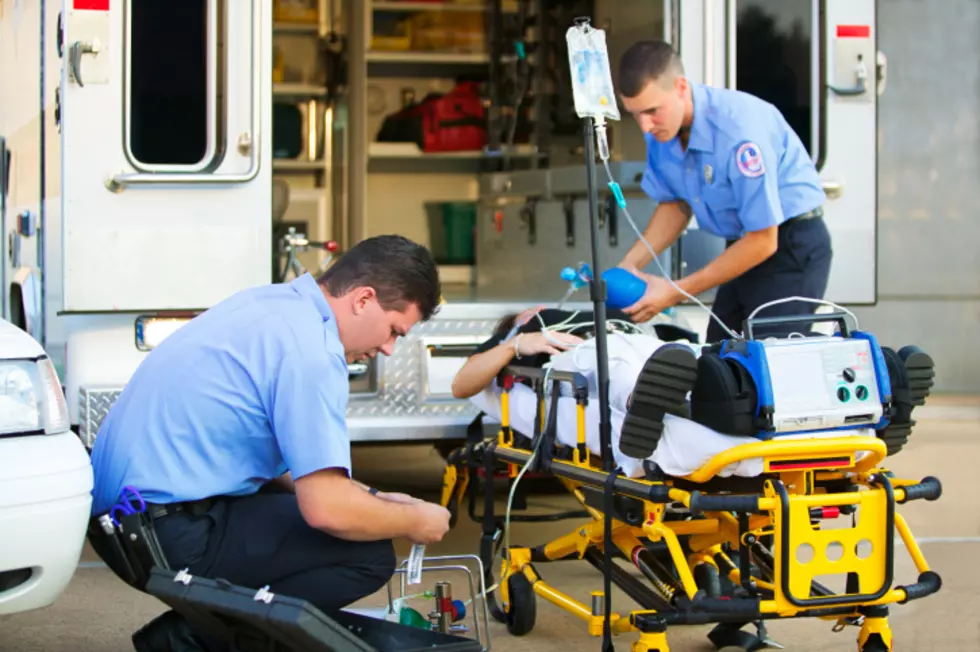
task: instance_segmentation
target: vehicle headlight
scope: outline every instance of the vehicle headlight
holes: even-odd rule
[[[34,432],[57,433],[69,429],[69,417],[66,403],[55,368],[49,359],[43,358],[37,361],[26,360],[0,361],[0,435],[19,434]]]

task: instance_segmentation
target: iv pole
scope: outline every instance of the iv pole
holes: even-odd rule
[[[589,284],[594,311],[598,385],[600,450],[608,479],[604,488],[604,543],[603,557],[604,595],[603,652],[614,652],[611,631],[611,605],[612,547],[613,482],[616,478],[614,457],[612,449],[609,398],[609,378],[606,321],[606,288],[602,273],[603,269],[599,250],[598,215],[598,194],[596,186],[595,141],[595,128],[592,118],[586,117],[582,119],[585,154],[586,188],[588,202],[592,265],[592,277]],[[575,18],[575,25],[580,29],[587,27],[591,21],[588,17]]]

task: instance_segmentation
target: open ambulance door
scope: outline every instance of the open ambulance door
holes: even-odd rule
[[[139,0],[63,0],[59,37],[61,122],[62,312],[193,310],[207,308],[239,289],[270,282],[271,228],[271,52],[271,0],[186,0],[179,3]]]
[[[877,95],[884,82],[878,63],[876,24],[876,0],[672,0],[677,16],[675,35],[689,77],[696,82],[746,91],[774,104],[797,132],[816,164],[827,198],[824,217],[833,241],[833,263],[825,299],[841,304],[875,304],[877,296]]]

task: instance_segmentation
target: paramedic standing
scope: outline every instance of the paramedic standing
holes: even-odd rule
[[[441,298],[437,269],[426,248],[399,236],[381,236],[362,241],[337,260],[318,280],[306,274],[289,283],[256,287],[239,292],[186,323],[151,351],[131,378],[99,429],[92,455],[95,476],[93,515],[103,514],[117,502],[124,487],[131,486],[141,493],[171,569],[189,568],[190,573],[253,588],[269,585],[272,592],[306,600],[324,611],[339,609],[382,588],[393,575],[396,562],[392,539],[401,538],[424,544],[440,541],[449,529],[449,512],[441,506],[396,493],[377,492],[352,480],[350,442],[345,421],[349,392],[348,363],[382,354],[390,356],[397,339],[434,314]],[[137,649],[157,649],[148,642],[164,635],[161,629],[185,626],[176,615],[155,621],[133,637]]]
[[[642,41],[631,46],[620,59],[618,88],[624,108],[635,117],[647,142],[647,165],[641,185],[646,194],[658,203],[643,236],[658,255],[671,246],[686,228],[692,211],[700,229],[727,240],[725,252],[700,270],[676,282],[679,287],[694,297],[717,286],[712,312],[731,329],[741,333],[744,321],[760,304],[794,296],[822,299],[827,285],[832,255],[830,235],[822,217],[825,196],[815,165],[797,135],[775,106],[747,93],[688,82],[675,50],[663,41]],[[619,264],[649,282],[644,297],[625,310],[637,322],[646,321],[686,298],[663,278],[638,272],[653,260],[642,240],[637,242]],[[813,311],[815,303],[792,301],[763,309],[759,318]],[[729,336],[713,319],[708,322],[707,341],[712,343]],[[759,329],[765,335],[783,335],[806,328]]]

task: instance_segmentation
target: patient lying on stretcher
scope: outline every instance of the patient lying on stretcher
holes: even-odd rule
[[[590,394],[585,416],[586,446],[595,455],[599,454],[599,414],[595,341],[592,337],[593,315],[584,311],[576,314],[554,310],[532,310],[502,322],[493,336],[479,348],[454,378],[453,391],[457,398],[468,398],[488,416],[501,420],[501,389],[495,377],[507,365],[550,368],[556,371],[575,371],[589,380]],[[700,345],[683,340],[667,342],[654,328],[637,329],[626,316],[610,310],[607,320],[611,326],[607,339],[612,447],[616,465],[629,477],[643,476],[643,461],[620,451],[620,439],[624,426],[646,424],[651,409],[642,392],[635,391],[658,370],[652,356],[668,349],[688,349],[676,359],[688,359],[693,366],[700,353]],[[667,475],[678,477],[691,474],[716,455],[736,446],[759,442],[757,438],[725,434],[688,418],[667,414],[658,413],[663,425],[662,433],[652,455],[646,458]],[[526,435],[533,433],[538,407],[534,391],[530,386],[518,383],[511,389],[509,407],[510,426],[516,431]],[[564,445],[573,446],[578,442],[576,405],[568,383],[561,383],[562,393],[557,410],[557,438]],[[763,473],[763,461],[757,457],[728,465],[718,475],[752,477]],[[789,435],[785,438],[840,437],[840,432]],[[876,436],[871,428],[849,431],[850,436]],[[546,414],[550,413],[550,394],[546,404]]]

